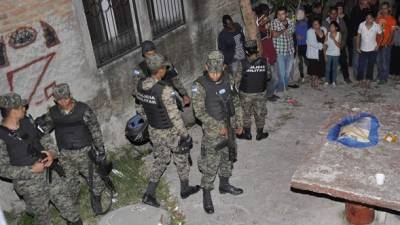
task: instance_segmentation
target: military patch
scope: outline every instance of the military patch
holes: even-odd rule
[[[222,89],[218,91],[218,94],[222,95],[222,94],[226,93],[226,89]]]
[[[140,75],[140,71],[138,69],[134,69],[133,72],[134,77],[135,76]]]
[[[196,83],[195,82],[192,86],[192,95],[194,95],[198,92],[198,88]]]
[[[176,96],[176,92],[174,91],[172,91],[171,94],[171,96]]]

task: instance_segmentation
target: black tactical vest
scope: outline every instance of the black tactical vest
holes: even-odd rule
[[[87,146],[91,146],[93,142],[92,138],[91,133],[88,127],[85,123],[83,117],[84,113],[88,110],[88,106],[84,103],[80,102],[76,102],[74,107],[72,113],[65,115],[62,113],[58,106],[53,106],[50,110],[50,115],[52,119],[54,125],[56,141],[59,149],[72,150],[77,150]]]
[[[228,74],[223,74],[219,82],[215,82],[210,80],[206,71],[203,76],[196,81],[201,84],[205,88],[206,94],[205,106],[207,111],[210,116],[219,121],[223,120],[227,118],[226,116],[229,115],[229,117],[233,116],[235,113],[233,102],[233,91],[229,81],[229,77]]]
[[[176,71],[175,67],[172,67],[167,70],[165,75],[163,79],[164,82],[169,83],[167,84],[173,87],[172,79],[178,75],[177,71]],[[139,66],[145,75],[146,77],[150,77],[151,75],[150,69],[148,67],[146,61],[142,61],[139,65]]]
[[[167,111],[162,101],[162,92],[167,84],[162,81],[157,82],[152,88],[148,90],[144,90],[142,85],[144,80],[148,78],[144,78],[139,81],[138,86],[138,92],[136,97],[144,109],[146,115],[149,123],[151,126],[157,129],[165,129],[172,128],[173,124],[170,119]]]
[[[257,59],[253,61],[245,60],[242,61],[242,78],[240,84],[239,90],[245,93],[258,93],[266,91],[268,78],[267,75],[267,62],[261,57]]]
[[[12,131],[5,127],[0,126],[0,139],[4,141],[7,147],[8,154],[10,159],[10,164],[13,166],[31,166],[38,160],[40,156],[40,152],[44,150],[44,147],[40,143],[40,138],[38,132],[32,123],[29,118],[26,117],[20,121],[20,127],[17,131]]]

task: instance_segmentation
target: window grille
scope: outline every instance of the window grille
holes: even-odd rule
[[[183,0],[146,0],[153,36],[155,38],[159,37],[179,27],[185,23],[185,19],[184,10]]]
[[[92,42],[97,65],[101,66],[120,57],[125,54],[131,51],[140,45],[141,39],[140,32],[140,28],[138,23],[137,12],[135,1],[125,0],[83,0],[83,4],[87,21],[88,27]]]

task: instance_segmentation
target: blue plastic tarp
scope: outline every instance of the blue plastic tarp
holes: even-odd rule
[[[348,147],[355,148],[362,148],[371,147],[377,145],[379,141],[379,122],[377,118],[373,114],[365,112],[361,112],[360,114],[354,116],[350,116],[342,118],[342,120],[329,130],[327,137],[328,141],[336,141]],[[354,134],[348,134],[352,132],[346,132],[346,130],[355,130],[359,133],[365,134],[365,138],[361,138]]]

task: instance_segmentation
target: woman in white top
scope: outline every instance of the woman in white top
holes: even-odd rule
[[[368,12],[366,16],[366,20],[359,25],[357,39],[356,44],[356,48],[360,55],[358,65],[357,80],[359,81],[359,85],[363,85],[368,88],[371,80],[373,80],[373,72],[376,61],[378,46],[377,39],[380,39],[381,33],[382,35],[382,30],[380,26],[373,21],[375,21],[374,16],[372,12]],[[366,78],[365,75],[365,68],[367,68],[366,73]]]
[[[336,85],[337,69],[338,67],[340,54],[341,42],[341,36],[339,24],[335,21],[332,21],[329,26],[329,31],[326,37],[325,44],[325,49],[326,47],[325,54],[326,65],[325,70],[325,85],[323,86],[327,86],[331,83],[334,88]]]
[[[319,86],[320,78],[324,77],[325,67],[325,59],[323,51],[324,47],[324,43],[326,35],[326,29],[321,26],[321,21],[315,18],[312,22],[312,27],[307,32],[307,36],[306,40],[307,46],[306,56],[308,60],[308,74],[312,75],[311,87],[319,90]]]

